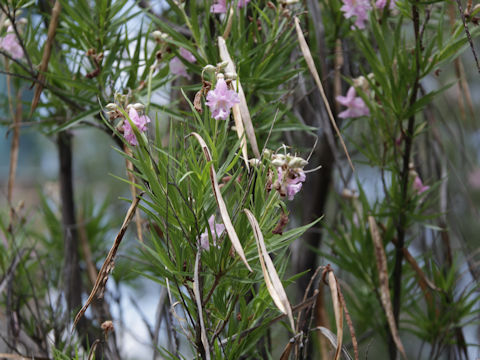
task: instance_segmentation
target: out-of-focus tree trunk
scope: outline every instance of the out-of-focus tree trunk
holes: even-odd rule
[[[320,170],[308,174],[302,193],[303,198],[302,223],[310,223],[323,215],[328,196],[332,178],[332,174],[335,164],[335,157],[332,148],[336,146],[332,128],[326,112],[325,105],[318,90],[313,82],[307,82],[305,78],[301,84],[301,89],[297,95],[301,99],[294,106],[294,113],[307,125],[317,127],[317,144],[309,160],[310,168],[321,166]],[[301,240],[297,242],[293,248],[293,264],[295,273],[303,272],[310,269],[310,272],[297,280],[298,298],[302,298],[310,278],[317,266],[317,253],[311,249],[319,248],[322,236],[320,228],[323,224],[319,224],[305,234]],[[323,29],[318,21],[321,17],[316,0],[312,0],[308,2],[314,22],[314,31],[321,60],[325,57],[326,50],[323,43]],[[317,65],[321,76],[325,92],[328,98],[332,112],[336,115],[336,108],[333,101],[333,88],[332,81],[326,81],[326,74],[334,64],[328,64],[324,61]],[[303,139],[297,139],[300,146],[314,146],[314,140],[307,144]]]
[[[301,90],[296,95],[300,100],[294,106],[294,113],[307,125],[317,127],[317,144],[309,160],[309,168],[321,166],[319,170],[308,174],[306,183],[303,188],[301,201],[303,201],[301,223],[305,224],[316,220],[324,215],[327,202],[332,186],[333,171],[337,161],[335,136],[322,99],[319,91],[313,83],[306,80],[308,76],[299,82]],[[311,32],[315,37],[316,45],[313,41],[313,36],[307,39],[312,50],[316,48],[320,61],[317,66],[330,106],[335,117],[338,112],[338,107],[334,100],[335,96],[341,93],[341,84],[340,71],[343,64],[341,53],[342,44],[337,41],[335,52],[339,52],[334,62],[327,62],[326,54],[330,52],[325,45],[324,31],[321,19],[321,11],[317,0],[308,0],[307,4],[312,23],[313,32]],[[318,254],[315,250],[320,248],[322,237],[322,221],[305,233],[303,237],[296,242],[292,248],[293,273],[309,272],[297,280],[297,300],[301,299],[304,295],[309,282],[316,268],[320,265],[317,260]],[[313,350],[313,341],[308,341],[307,359],[325,358],[329,348],[324,338],[320,335],[321,355]],[[319,315],[323,310],[317,307],[315,317],[315,326],[330,326]],[[297,139],[299,146],[309,147],[314,145],[314,141],[307,143],[301,139]],[[313,285],[308,296],[316,289]],[[306,327],[303,331],[309,331]]]
[[[70,317],[72,315],[72,311],[77,310],[81,307],[81,292],[82,290],[79,264],[78,245],[78,238],[75,215],[74,191],[73,186],[73,167],[72,144],[72,135],[64,131],[59,133],[57,140],[59,159],[59,176],[62,220],[64,239],[64,258],[63,281],[64,290],[67,306],[67,310]]]

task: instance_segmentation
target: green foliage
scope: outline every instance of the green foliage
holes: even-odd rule
[[[430,243],[448,235],[443,199],[438,195],[445,179],[430,169],[441,166],[429,162],[435,151],[420,145],[430,139],[434,101],[455,83],[450,80],[431,86],[440,69],[451,64],[469,45],[461,20],[446,24],[449,3],[398,1],[393,9],[371,9],[365,30],[352,27],[352,19],[345,19],[340,0],[329,0],[296,4],[253,1],[242,8],[232,1],[233,12],[222,15],[210,13],[211,1],[168,2],[159,14],[141,2],[101,0],[63,1],[47,70],[40,81],[43,88],[38,107],[28,115],[29,125],[52,138],[88,125],[108,134],[126,161],[128,176],[117,177],[131,193],[126,200],[141,193],[139,216],[132,221],[144,233],[141,243],[127,240],[136,235],[131,228],[121,244],[113,273],[101,274],[103,288],[109,274],[116,289],[106,287],[107,301],[120,303],[121,285],[139,291],[143,278],[167,288],[168,298],[162,305],[165,313],[158,320],[144,319],[155,349],[162,318],[173,341],[157,351],[163,358],[208,358],[273,358],[281,353],[279,343],[268,344],[271,334],[281,327],[273,325],[281,313],[272,299],[272,289],[264,277],[254,233],[243,210],[249,209],[257,220],[274,265],[290,295],[300,275],[291,274],[290,245],[318,225],[317,213],[303,216],[313,223],[300,221],[300,203],[289,206],[279,193],[279,168],[267,154],[253,160],[250,146],[247,150],[250,160],[243,157],[242,142],[252,137],[239,138],[232,121],[215,120],[206,102],[206,93],[216,88],[218,73],[224,73],[232,89],[242,85],[259,148],[293,153],[310,150],[304,135],[313,136],[326,143],[331,159],[326,175],[338,180],[331,169],[337,161],[344,188],[348,185],[322,103],[314,103],[313,110],[302,107],[303,100],[317,95],[298,46],[293,17],[299,17],[337,120],[341,119],[333,100],[340,94],[342,77],[368,109],[369,115],[339,123],[356,163],[376,173],[382,188],[375,192],[355,174],[356,192],[344,197],[334,194],[335,215],[326,214],[325,246],[315,250],[334,265],[357,333],[378,336],[395,353],[387,320],[369,217],[375,217],[384,246],[393,312],[402,338],[407,333],[429,344],[433,359],[453,344],[465,351],[462,328],[475,322],[479,312],[475,294],[479,285],[462,285],[462,258],[451,256],[443,263],[434,251],[421,251]],[[13,203],[0,219],[0,284],[8,284],[0,294],[1,308],[21,319],[21,329],[48,355],[56,359],[85,358],[92,335],[100,337],[99,326],[106,318],[102,304],[86,315],[88,322],[74,338],[68,326],[70,316],[62,305],[66,270],[65,253],[72,225],[63,223],[61,211],[69,203],[41,193],[37,212],[16,215]],[[49,1],[2,1],[1,11],[17,25],[27,56],[16,61],[3,52],[9,92],[2,104],[14,114],[10,85],[19,95],[29,85],[39,86],[38,67],[44,57],[52,9]],[[100,199],[93,193],[77,199],[75,231],[83,241],[78,268],[81,272],[79,288],[92,288],[91,269],[100,269],[123,216],[111,208],[111,195]],[[302,357],[318,324],[313,316],[293,330],[284,322],[285,344],[293,333],[296,359]],[[252,271],[247,270],[227,233],[211,230],[211,219],[224,226],[227,212]],[[224,37],[236,74],[227,74],[219,52],[218,37]],[[146,133],[129,112],[129,105],[153,119]],[[183,65],[189,78],[174,73],[173,59]],[[204,139],[212,159],[208,159],[192,132]],[[227,211],[221,208],[213,182],[218,183]],[[129,125],[139,145],[133,145],[125,138]],[[317,119],[299,123],[298,114],[308,113]],[[185,59],[181,49],[191,52],[196,61]],[[419,188],[420,173],[430,188]],[[287,216],[291,227],[278,231]],[[304,193],[304,204],[318,200]],[[305,303],[306,318],[315,306]],[[305,289],[296,289],[300,298],[306,298]],[[284,145],[285,139],[295,139],[289,148]],[[476,38],[480,30],[476,26],[470,33]],[[428,160],[428,175],[420,163]],[[29,21],[20,25],[19,15]],[[315,288],[319,279],[311,279]]]

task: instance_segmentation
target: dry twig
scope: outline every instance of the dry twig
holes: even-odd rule
[[[133,200],[128,210],[120,230],[115,239],[114,243],[107,256],[100,270],[92,290],[85,304],[75,317],[72,332],[78,322],[94,299],[98,293],[100,298],[103,294],[108,277],[114,267],[114,262],[117,251],[125,233],[143,194],[142,192],[140,195]]]

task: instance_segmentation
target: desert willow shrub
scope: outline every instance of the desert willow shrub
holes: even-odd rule
[[[341,2],[321,2],[324,6],[325,33],[331,49],[336,49],[336,58],[342,57],[350,68],[343,67],[347,87],[343,92],[335,94],[339,109],[338,117],[346,120],[344,129],[355,141],[350,147],[358,151],[357,161],[368,165],[380,180],[376,196],[361,180],[341,185],[346,189],[336,199],[341,205],[328,225],[327,245],[321,252],[328,260],[336,264],[351,288],[346,297],[356,329],[360,334],[372,334],[363,338],[365,347],[374,335],[382,339],[391,359],[396,358],[397,351],[403,352],[401,342],[408,358],[437,358],[448,355],[457,358],[467,356],[468,346],[465,340],[468,325],[478,321],[478,300],[473,295],[478,288],[478,282],[462,283],[464,255],[452,253],[453,237],[445,218],[450,206],[447,202],[445,162],[448,156],[438,135],[441,128],[435,120],[444,105],[434,102],[434,97],[456,83],[442,77],[440,71],[448,69],[463,51],[470,48],[463,22],[463,14],[451,17],[457,6],[443,2],[429,2],[391,1],[387,7],[385,2],[353,1],[345,0]],[[468,4],[466,21],[474,38],[479,30],[475,23],[468,23],[473,10]],[[409,335],[417,338],[418,344],[411,344]],[[357,189],[353,193],[347,186]],[[432,83],[438,84],[430,91]]]
[[[138,145],[133,146],[130,159],[141,182],[136,185],[144,194],[140,204],[148,224],[150,241],[140,248],[143,261],[139,263],[138,271],[167,288],[169,293],[172,313],[175,319],[176,335],[180,341],[190,344],[192,352],[202,357],[229,358],[234,359],[243,356],[253,356],[263,350],[257,345],[279,312],[270,292],[279,290],[265,286],[264,276],[276,276],[262,269],[254,232],[261,231],[265,247],[275,255],[273,263],[280,274],[285,271],[288,245],[305,231],[308,226],[278,232],[278,222],[286,209],[279,186],[272,185],[272,179],[277,182],[277,165],[289,171],[287,164],[272,164],[271,158],[250,162],[250,173],[242,158],[237,135],[230,130],[228,122],[214,119],[207,107],[200,116],[190,103],[193,112],[184,118],[200,132],[194,134],[187,125],[176,129],[172,126],[168,146],[162,146],[160,140],[155,141],[136,130]],[[162,356],[171,357],[182,356],[174,345],[169,356],[165,350]],[[259,228],[252,228],[245,209],[256,219]],[[282,154],[291,160],[298,159],[292,168],[306,165],[301,159]],[[280,304],[286,299],[279,297]]]
[[[80,243],[84,235],[91,253],[89,262],[94,264],[104,256],[106,238],[97,237],[110,231],[88,232],[91,226],[106,224],[106,210],[97,216],[83,212],[74,193],[85,193],[74,186],[74,164],[73,130],[82,127],[92,127],[111,135],[111,130],[104,125],[100,115],[99,102],[106,103],[111,99],[115,87],[140,91],[156,58],[155,53],[147,52],[148,36],[142,32],[132,40],[127,28],[128,20],[141,14],[141,10],[125,1],[73,2],[55,2],[1,1],[0,8],[2,15],[2,38],[0,51],[3,61],[2,69],[7,85],[7,94],[2,94],[7,114],[14,120],[11,154],[8,195],[9,209],[2,225],[5,241],[2,245],[2,268],[11,290],[2,293],[3,307],[11,325],[5,338],[10,350],[32,355],[49,356],[52,347],[68,351],[71,337],[68,330],[69,318],[81,305],[86,286],[90,287],[92,279],[80,268],[89,268],[85,256],[80,256]],[[30,209],[22,214],[18,199],[12,198],[12,189],[15,183],[16,156],[22,123],[27,123],[57,143],[59,162],[59,193],[45,200],[36,219],[43,224],[43,230],[33,225],[26,214],[32,214]],[[98,320],[81,322],[83,345],[86,349],[100,333],[90,325]],[[149,88],[153,91],[168,81],[165,73],[154,80]],[[22,107],[22,98],[35,99]],[[29,284],[31,291],[24,291],[24,284]],[[27,337],[30,346],[21,345]],[[139,71],[142,65],[148,68],[144,71]],[[33,84],[34,94],[28,90]],[[13,28],[16,39],[11,38]],[[89,221],[86,225],[80,216]],[[53,332],[53,338],[47,338]]]
[[[331,60],[318,57],[316,22],[307,21],[317,13],[304,14],[302,5],[288,2],[238,1],[171,2],[158,14],[144,2],[102,1],[57,1],[51,9],[50,2],[2,1],[0,9],[9,22],[4,24],[0,52],[5,59],[3,71],[18,94],[34,82],[36,105],[14,117],[16,107],[10,107],[12,118],[33,121],[37,129],[57,139],[61,166],[62,222],[49,201],[43,201],[42,210],[52,241],[39,242],[39,231],[27,232],[21,217],[7,216],[1,226],[6,242],[2,243],[1,266],[12,291],[2,294],[3,305],[15,325],[8,339],[29,338],[37,347],[21,348],[9,340],[12,349],[26,355],[52,355],[52,343],[46,340],[53,330],[57,358],[70,357],[75,346],[87,350],[99,335],[100,323],[108,319],[102,309],[80,318],[73,338],[67,326],[95,279],[79,269],[93,263],[79,258],[71,166],[72,130],[89,125],[108,134],[126,158],[132,197],[140,197],[141,218],[133,219],[143,238],[128,276],[145,276],[167,288],[165,320],[170,341],[166,349],[159,351],[163,357],[236,358],[264,358],[279,347],[278,340],[269,345],[268,334],[275,318],[286,313],[284,334],[305,346],[291,353],[297,357],[306,356],[308,335],[313,328],[313,318],[297,326],[280,280],[288,266],[288,246],[312,225],[283,230],[289,199],[300,196],[309,166],[296,152],[309,150],[301,140],[282,147],[282,130],[318,130],[300,124],[292,114],[294,88],[300,78],[311,78],[304,70],[293,19],[298,15],[301,28],[308,29],[308,41],[318,65]],[[421,168],[416,155],[418,140],[429,130],[427,111],[437,91],[426,92],[422,82],[455,58],[468,45],[460,19],[452,25],[445,20],[447,3],[320,1],[327,48],[333,53],[343,41],[351,50],[343,54],[349,69],[343,74],[351,89],[327,93],[333,110],[344,123],[350,151],[359,150],[363,161],[383,171],[384,196],[372,203],[358,181],[359,195],[340,202],[342,209],[330,231],[331,249],[326,255],[356,285],[345,295],[357,331],[367,342],[376,333],[387,342],[393,359],[399,343],[396,328],[429,343],[433,358],[453,343],[462,344],[462,326],[471,319],[471,289],[458,293],[458,262],[453,261],[442,270],[428,252],[411,259],[405,249],[414,250],[420,225],[437,220],[439,184]],[[379,234],[384,243],[388,277],[379,277],[372,234]],[[66,309],[46,300],[50,293],[53,288],[66,299]],[[89,240],[96,261],[102,259],[101,239],[92,236]],[[118,356],[114,343],[105,346],[105,357]],[[392,303],[383,302],[390,283]],[[158,335],[152,335],[152,348],[158,351]],[[330,130],[320,123],[315,125],[321,134]],[[167,105],[157,100],[171,93]],[[34,310],[27,301],[39,299]],[[315,325],[325,325],[324,319],[315,319]],[[338,85],[341,72],[333,74]],[[342,107],[335,111],[335,98]],[[30,251],[38,245],[42,251]]]
[[[79,212],[75,202],[72,166],[74,148],[71,143],[75,128],[91,127],[107,133],[125,157],[133,196],[141,196],[142,218],[134,220],[145,237],[138,247],[138,262],[129,277],[144,275],[162,284],[169,293],[168,313],[173,313],[173,325],[183,343],[191,344],[191,352],[203,357],[241,357],[267,351],[263,339],[274,318],[283,312],[288,315],[287,327],[294,327],[291,310],[280,280],[288,264],[287,248],[307,227],[282,229],[288,212],[285,203],[299,192],[305,179],[305,161],[281,143],[281,130],[311,130],[296,123],[285,100],[292,90],[299,66],[295,53],[296,43],[290,15],[300,9],[264,4],[226,4],[229,13],[210,12],[211,3],[170,3],[161,18],[126,1],[98,1],[44,2],[11,1],[1,3],[0,9],[9,22],[4,24],[0,51],[4,60],[2,71],[10,85],[6,100],[19,102],[21,93],[34,83],[32,108],[10,107],[16,133],[22,120],[57,141],[60,165],[60,189],[59,204],[52,198],[43,200],[40,217],[48,230],[29,231],[14,199],[9,201],[10,214],[2,219],[2,233],[6,240],[2,244],[2,305],[14,326],[7,336],[9,349],[27,356],[52,356],[52,348],[68,357],[77,347],[87,351],[95,339],[101,337],[100,324],[109,318],[108,297],[100,307],[92,303],[93,313],[79,318],[74,337],[69,330],[69,322],[82,304],[82,299],[96,280],[94,276],[106,239],[88,235],[82,245],[94,252],[92,257],[78,250],[83,231],[94,222],[101,228],[103,214],[81,213],[88,224],[78,220]],[[118,357],[118,348],[111,343],[104,346],[105,357]],[[250,117],[255,125],[245,122],[246,136],[240,131],[239,111],[243,118]],[[166,106],[156,102],[169,91],[176,95]],[[35,346],[20,346],[20,336],[34,342]],[[272,149],[268,158],[260,156],[265,145]],[[179,349],[172,345],[172,355],[181,356]],[[284,163],[273,163],[277,155]],[[152,349],[159,345],[152,337]],[[109,233],[103,228],[96,235]]]

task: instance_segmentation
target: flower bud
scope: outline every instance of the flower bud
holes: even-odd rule
[[[271,150],[267,149],[264,149],[263,151],[263,155],[266,159],[270,159],[272,155],[272,154]]]
[[[213,65],[207,64],[209,65],[206,65],[203,69],[204,72],[208,72],[213,73],[216,71],[216,67],[213,66]]]
[[[357,199],[359,197],[355,192],[355,190],[347,189],[349,188],[344,188],[342,191],[341,196],[345,199]]]
[[[276,167],[282,167],[286,162],[285,156],[281,154],[277,154],[273,156],[272,164]]]
[[[218,73],[220,74],[217,74],[217,80],[219,80],[224,79],[224,75],[222,73]]]
[[[158,30],[151,32],[151,36],[158,42],[160,42],[166,40],[168,38],[168,34],[166,34]]]
[[[249,159],[249,161],[248,161],[250,165],[250,166],[255,167],[260,167],[261,163],[262,164],[260,160],[256,158],[251,158],[253,159]]]
[[[308,164],[308,162],[302,158],[298,157],[294,157],[288,162],[288,166],[291,168],[302,168]]]
[[[365,89],[365,87],[368,87],[368,82],[364,76],[360,76],[354,79],[353,78],[353,83],[354,87],[358,88]]]
[[[107,338],[109,333],[114,331],[114,326],[112,321],[111,320],[107,320],[101,324],[101,329],[103,330],[105,337],[106,338]]]
[[[222,61],[224,62],[217,63],[217,68],[219,69],[223,69],[227,67],[228,63],[228,61]]]
[[[114,103],[108,103],[105,107],[107,110],[112,111],[117,109],[117,105]]]
[[[120,93],[115,93],[114,96],[115,101],[118,103],[122,104],[126,102],[127,96]]]
[[[232,80],[236,80],[237,76],[237,74],[233,72],[226,72],[225,75],[226,78]]]
[[[267,6],[272,9],[275,10],[276,10],[276,7],[273,2],[269,1],[268,0]]]
[[[272,161],[272,165],[274,165],[276,167],[282,167],[285,163],[285,161],[280,159],[275,159],[273,160]]]
[[[145,108],[146,107],[142,104],[140,103],[136,103],[132,105],[134,109],[138,111],[138,112],[142,112]]]

